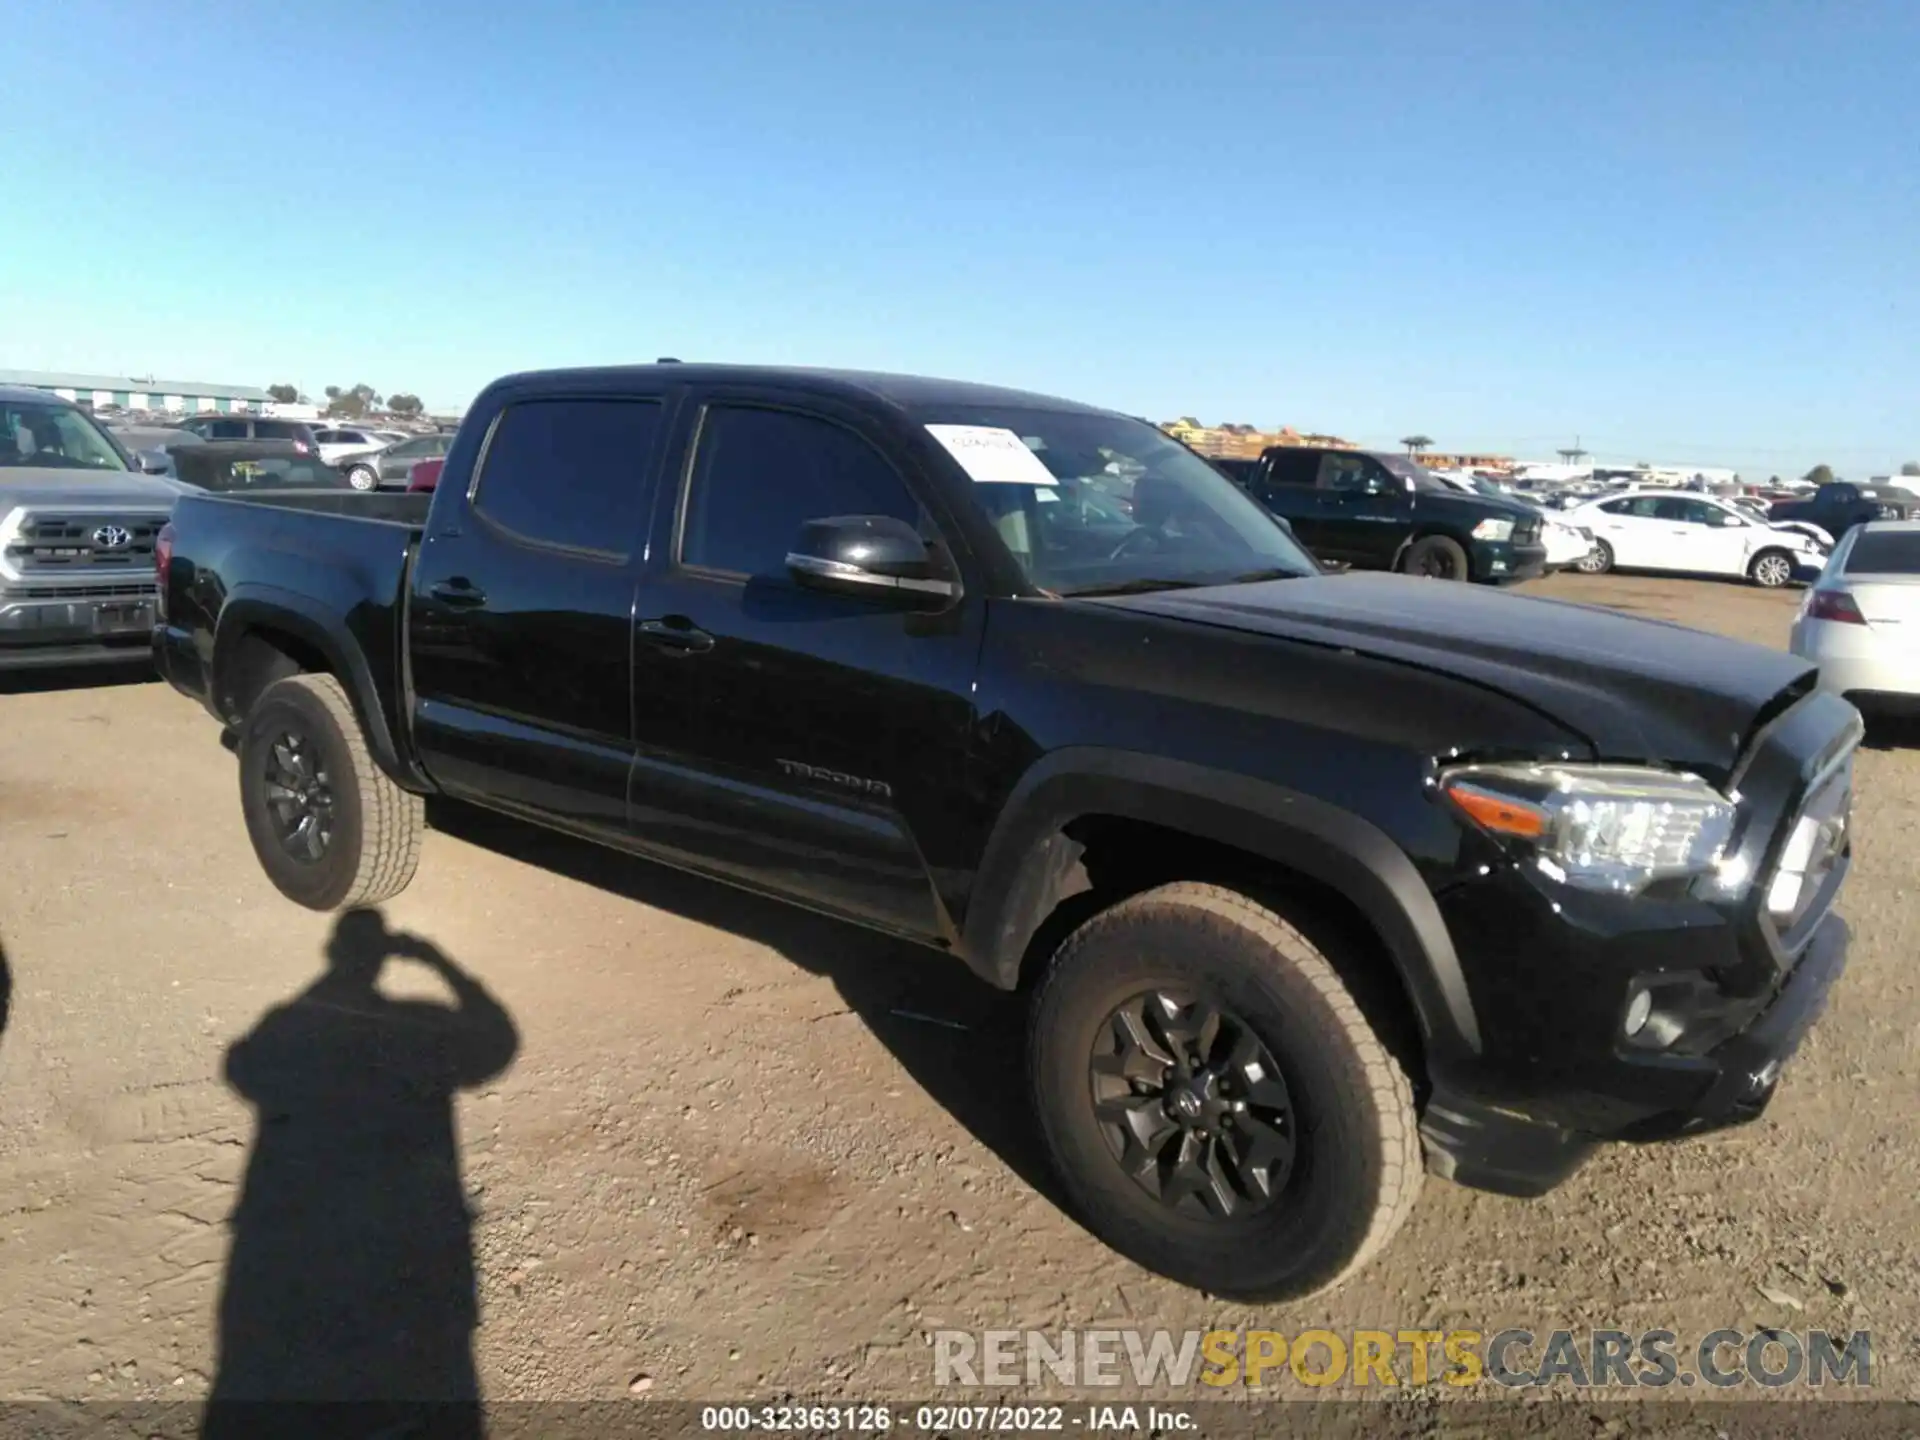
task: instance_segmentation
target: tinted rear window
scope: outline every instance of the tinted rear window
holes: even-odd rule
[[[1866,531],[1857,536],[1844,570],[1850,574],[1920,574],[1920,531]]]
[[[505,408],[487,446],[474,505],[479,513],[519,539],[626,557],[638,536],[645,479],[662,409],[656,400],[579,400],[523,400]]]

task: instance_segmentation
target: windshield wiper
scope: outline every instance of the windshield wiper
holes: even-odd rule
[[[1270,568],[1241,574],[1219,584],[1248,584],[1281,579],[1304,578],[1302,572],[1286,568]]]
[[[1189,588],[1200,588],[1204,582],[1182,579],[1156,578],[1142,578],[1108,585],[1087,587],[1061,592],[1069,598],[1128,595]]]

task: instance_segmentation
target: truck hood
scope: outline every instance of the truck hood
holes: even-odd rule
[[[1441,489],[1417,491],[1413,498],[1416,512],[1457,516],[1464,521],[1494,518],[1517,521],[1540,518],[1543,513],[1540,508],[1505,498]]]
[[[157,478],[133,472],[118,473],[50,467],[0,466],[0,515],[20,505],[46,507],[87,505],[138,510],[170,510],[178,491]]]
[[[1097,599],[1092,602],[1307,644],[1328,646],[1450,675],[1527,705],[1589,742],[1597,759],[1678,765],[1723,782],[1754,729],[1786,698],[1812,685],[1815,670],[1789,654],[1668,623],[1630,617],[1594,607],[1396,575],[1352,574]]]

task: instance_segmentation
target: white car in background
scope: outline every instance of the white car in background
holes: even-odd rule
[[[1791,632],[1789,651],[1819,665],[1819,687],[1841,694],[1866,710],[1897,710],[1920,714],[1920,521],[1876,521],[1854,526],[1842,537],[1819,581],[1806,593]]]
[[[1743,577],[1764,588],[1777,588],[1822,570],[1832,543],[1824,532],[1801,525],[1788,526],[1757,519],[1718,498],[1660,489],[1639,489],[1593,501],[1567,512],[1563,519],[1593,532],[1595,547],[1576,567],[1585,573],[1598,574],[1618,568]]]
[[[1576,566],[1591,553],[1595,541],[1590,532],[1562,512],[1543,508],[1532,496],[1514,493],[1471,474],[1455,471],[1430,472],[1443,483],[1461,492],[1518,501],[1540,511],[1542,516],[1541,541],[1546,550],[1546,572],[1550,573]]]
[[[384,432],[361,427],[334,427],[314,430],[315,440],[322,460],[330,466],[336,465],[339,460],[349,454],[375,452],[382,450],[395,443],[397,437],[391,432]]]

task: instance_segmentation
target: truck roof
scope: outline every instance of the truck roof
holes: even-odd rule
[[[821,368],[672,362],[665,364],[576,368],[522,372],[504,377],[495,384],[518,391],[577,388],[616,388],[623,384],[693,382],[778,386],[849,399],[878,399],[904,409],[938,405],[1003,406],[1109,414],[1120,412],[1032,392],[975,383],[890,373]]]
[[[79,408],[74,402],[52,391],[26,386],[0,384],[0,401],[16,403],[44,403]]]

